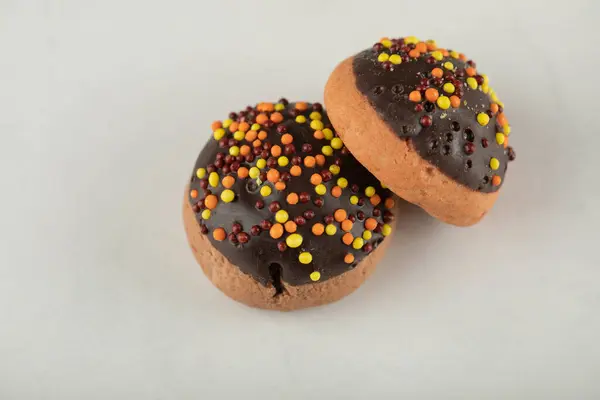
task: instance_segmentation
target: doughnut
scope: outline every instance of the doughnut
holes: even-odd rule
[[[433,40],[421,41],[413,36],[394,39],[384,38],[369,48],[341,62],[331,74],[325,88],[325,105],[338,134],[355,157],[398,196],[421,207],[431,215],[445,222],[460,226],[474,225],[492,208],[504,181],[508,163],[515,159],[515,151],[509,144],[510,127],[504,109],[504,105],[489,83],[489,78],[478,70],[476,64],[462,53],[438,47]]]
[[[183,216],[189,244],[199,264],[213,284],[231,298],[253,307],[286,311],[325,304],[340,299],[355,290],[373,271],[389,240],[383,240],[393,232],[395,202],[393,193],[356,160],[337,135],[321,103],[291,102],[282,98],[277,103],[263,102],[211,124],[212,136],[198,156],[184,193]]]

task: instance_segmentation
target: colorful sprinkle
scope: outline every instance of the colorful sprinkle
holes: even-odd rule
[[[221,194],[221,200],[226,203],[232,202],[235,198],[235,194],[232,190],[228,189],[225,189]]]
[[[362,238],[358,237],[354,239],[352,243],[352,247],[355,249],[360,249],[362,248],[364,244],[364,240]]]
[[[213,232],[213,238],[218,241],[222,241],[225,240],[226,236],[226,233],[224,229],[222,228],[216,228]]]
[[[496,158],[491,158],[489,165],[492,170],[497,170],[500,166],[500,161]]]
[[[261,186],[260,193],[263,197],[269,197],[267,196],[271,195],[272,191],[271,187],[266,185],[262,187]]]
[[[294,233],[293,233],[286,238],[286,243],[288,247],[292,248],[296,248],[302,245],[303,241],[303,239],[301,235]]]
[[[477,114],[477,120],[480,125],[485,126],[489,123],[490,117],[485,113],[481,113]]]
[[[328,224],[325,229],[326,234],[331,236],[335,234],[337,231],[337,230],[336,226],[332,224]]]

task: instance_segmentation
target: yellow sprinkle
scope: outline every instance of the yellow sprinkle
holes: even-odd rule
[[[485,74],[481,74],[481,75],[483,79],[483,83],[487,85],[489,85],[489,77]]]
[[[503,127],[504,132],[506,136],[510,135],[511,129],[509,125],[507,124],[506,123]]]
[[[384,224],[382,227],[382,234],[383,236],[387,236],[391,234],[392,229],[390,225],[388,224]]]
[[[226,203],[228,203],[234,200],[235,196],[235,194],[232,190],[228,189],[225,189],[221,194],[221,200],[222,200]]]
[[[360,249],[362,248],[364,244],[364,240],[362,238],[358,237],[354,239],[352,243],[352,247],[355,249]]]
[[[233,136],[235,140],[240,141],[244,139],[245,137],[245,133],[239,130],[235,132]]]
[[[333,138],[333,133],[331,129],[327,128],[326,128],[322,130],[322,131],[326,140],[332,140]]]
[[[443,64],[443,65],[446,69],[451,70],[455,69],[454,68],[454,64],[452,62],[448,61]]]
[[[264,169],[266,166],[267,165],[266,160],[265,160],[261,158],[257,161],[256,166],[260,169]]]
[[[255,167],[251,167],[249,171],[249,176],[254,179],[258,178],[260,174],[260,172],[259,168]]]
[[[263,186],[260,190],[260,194],[264,197],[266,197],[270,195],[272,191],[271,187],[269,186]]]
[[[285,109],[285,106],[283,104],[279,103],[275,105],[274,109],[277,111],[281,111]]]
[[[328,156],[331,156],[333,154],[333,150],[331,146],[327,145],[322,147],[322,153]]]
[[[216,129],[213,133],[213,136],[215,140],[219,140],[223,138],[226,132],[225,131],[223,128],[218,128],[220,129]]]
[[[356,196],[354,195],[350,197],[350,203],[354,205],[356,205],[358,202],[359,198]]]
[[[326,193],[326,189],[325,185],[321,184],[320,184],[315,187],[315,192],[320,195],[324,195]]]
[[[286,243],[288,247],[293,248],[297,248],[301,245],[303,241],[303,237],[300,235],[295,233],[290,235],[286,238]]]
[[[497,170],[500,166],[500,161],[496,158],[491,158],[490,163],[490,168],[493,170]]]
[[[380,42],[383,46],[388,48],[391,47],[392,43],[389,39],[382,39]]]
[[[228,128],[233,122],[233,120],[231,119],[228,119],[224,120],[222,124],[223,128]]]
[[[260,124],[256,123],[254,123],[251,127],[250,129],[254,131],[258,131],[261,127]]]
[[[387,185],[383,184],[385,183],[380,182],[380,185],[382,189],[386,189],[388,188]]]
[[[443,59],[443,55],[441,51],[434,51],[430,54],[434,57],[435,60],[439,61]]]
[[[505,135],[502,133],[498,132],[497,134],[496,132],[496,142],[500,145],[504,144],[505,140]]]
[[[306,117],[302,115],[300,115],[296,117],[295,120],[298,123],[305,123],[306,121]]]
[[[443,85],[443,90],[446,92],[451,94],[454,93],[455,89],[455,87],[452,83],[448,82]]]
[[[371,186],[369,186],[365,189],[365,193],[368,198],[372,197],[376,192],[375,188]]]
[[[362,235],[362,238],[365,240],[370,240],[372,237],[372,232],[369,230],[365,230]]]
[[[207,209],[206,209],[204,210],[203,210],[201,215],[202,217],[202,219],[207,220],[211,217],[211,210]]]
[[[289,161],[289,159],[285,156],[280,156],[277,161],[279,166],[281,166],[283,167],[288,165]]]
[[[489,123],[489,116],[485,113],[479,113],[477,116],[477,120],[480,125],[485,126]]]
[[[317,112],[318,111],[313,111],[309,116],[311,120],[321,120],[322,118],[322,117],[321,113]]]
[[[503,102],[501,101],[497,101],[497,104],[502,107],[504,108],[505,107]]]
[[[320,280],[321,275],[320,272],[316,271],[315,271],[310,274],[310,279],[315,282]],[[309,261],[304,264],[310,263],[311,260],[312,262],[312,256],[308,253],[306,253],[310,255],[310,261]]]
[[[331,140],[331,147],[333,147],[335,149],[340,149],[343,147],[343,143],[341,139],[337,137]]]
[[[211,187],[217,187],[219,184],[219,175],[215,172],[211,172],[209,175],[208,181]]]
[[[459,57],[459,53],[455,51],[450,51],[449,53],[452,58],[458,59]]]
[[[400,55],[396,54],[394,54],[389,57],[389,61],[393,64],[397,65],[402,63],[402,59]]]
[[[495,92],[491,92],[490,95],[492,101],[496,103],[498,103],[499,99],[496,93]]]
[[[276,221],[282,224],[286,222],[289,218],[289,214],[284,210],[280,210],[276,212],[275,217]]]
[[[435,40],[430,40],[432,39],[428,40],[427,39],[426,43],[431,45],[435,47],[437,47],[437,44]]]
[[[384,52],[380,54],[379,53],[378,60],[380,62],[384,62],[389,60],[389,54],[388,54]]]
[[[340,167],[334,164],[329,167],[329,171],[334,175],[338,175],[340,172]]]
[[[466,79],[466,82],[470,89],[476,89],[478,86],[476,79],[472,77],[470,77]]]
[[[444,109],[444,110],[449,108],[451,104],[450,100],[447,96],[443,96],[443,95],[439,97],[438,98],[436,102],[439,108]]]
[[[196,172],[196,176],[201,179],[205,177],[206,173],[206,169],[204,168],[198,168]]]
[[[233,156],[238,156],[240,152],[240,148],[237,146],[231,146],[229,150],[229,154]]]
[[[489,91],[489,86],[485,83],[483,83],[481,87],[481,89],[486,95]]]
[[[323,129],[324,125],[322,121],[318,120],[312,120],[310,124],[310,127],[315,130],[319,130]]]
[[[325,229],[326,234],[332,236],[330,235],[334,235],[337,231],[337,230],[336,226],[332,224],[328,224]]]
[[[404,42],[407,44],[415,44],[419,42],[418,38],[417,38],[414,36],[409,36],[404,38]]]
[[[338,186],[342,188],[342,189],[347,187],[348,183],[347,179],[342,177],[340,178],[338,178],[337,183]]]

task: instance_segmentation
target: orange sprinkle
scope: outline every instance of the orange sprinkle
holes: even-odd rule
[[[230,132],[232,132],[232,133],[237,131],[239,127],[239,123],[235,122],[232,122],[230,126],[229,127]]]
[[[450,96],[450,102],[452,107],[455,108],[459,107],[460,105],[460,99],[458,96],[454,95]]]
[[[499,186],[501,184],[502,180],[500,176],[496,175],[494,175],[492,179],[492,184],[495,186]]]
[[[448,57],[449,55],[449,51],[446,49],[440,49],[440,50],[442,53],[444,57]]]
[[[342,221],[341,226],[342,230],[348,232],[352,229],[353,225],[352,221],[349,220],[349,219],[345,219],[347,220]]]
[[[443,75],[443,70],[441,68],[435,67],[431,72],[432,76],[434,77],[441,78]]]
[[[226,236],[226,233],[224,229],[222,228],[218,228],[213,231],[213,238],[218,241],[222,241],[225,240]]]
[[[205,198],[204,203],[207,208],[212,210],[213,209],[216,207],[218,200],[218,199],[215,194],[214,196],[213,194],[209,195]]]
[[[222,180],[222,185],[226,188],[231,188],[235,182],[235,178],[232,176],[225,176]]]
[[[284,225],[286,232],[291,233],[292,233],[296,232],[297,228],[297,226],[295,222],[291,220],[288,220]]]
[[[215,121],[211,124],[211,128],[213,131],[222,127],[222,122],[220,121]]]
[[[260,147],[262,144],[261,140],[257,139],[255,140],[254,140],[252,144],[254,148],[255,147]]]
[[[320,130],[316,130],[318,131],[315,131],[313,136],[317,139],[321,140],[324,139],[324,135],[322,131]]]
[[[340,222],[344,221],[347,217],[347,212],[343,209],[337,209],[334,213],[334,219],[338,222]]]
[[[409,56],[413,58],[416,58],[420,56],[420,52],[416,48],[409,51]]]
[[[373,218],[368,218],[365,222],[364,227],[369,230],[374,230],[377,226],[378,225],[377,221]]]
[[[293,137],[291,134],[285,133],[287,134],[282,135],[281,140],[282,144],[287,145],[287,144],[291,144],[293,141]]]
[[[341,187],[337,186],[334,186],[331,191],[331,193],[333,197],[338,198],[341,196],[342,192],[342,191]]]
[[[354,262],[354,255],[350,253],[349,253],[345,255],[344,260],[345,263],[350,264]]]
[[[493,102],[490,106],[490,109],[494,114],[498,112],[499,109],[498,104],[494,103]]]
[[[280,174],[278,170],[276,169],[270,169],[267,173],[267,180],[273,183],[277,182],[279,180],[280,176]]]
[[[306,102],[297,102],[295,108],[298,110],[303,111],[307,110],[308,106]]]
[[[261,111],[267,111],[267,112],[275,110],[274,109],[274,104],[270,102],[261,102],[257,107],[258,110]]]
[[[254,141],[257,137],[257,132],[253,130],[251,130],[247,132],[245,136],[245,140],[248,142],[250,142]]]
[[[196,189],[192,189],[190,192],[190,196],[193,198],[197,198],[198,196],[198,191]]]
[[[315,173],[311,175],[310,180],[311,184],[315,185],[315,186],[320,184],[322,181],[322,177],[320,174],[316,173]]]
[[[323,224],[319,223],[317,223],[313,225],[311,230],[314,235],[319,236],[323,234],[325,229]]]
[[[267,115],[263,113],[260,113],[256,118],[256,122],[261,125],[268,121],[268,119],[269,119]]]
[[[505,136],[505,139],[503,144],[505,149],[506,148],[508,147],[509,137],[507,136]]]
[[[395,203],[394,199],[390,197],[385,200],[384,204],[387,209],[390,209],[394,207]]]
[[[352,234],[348,232],[349,233],[345,233],[342,237],[342,242],[347,245],[349,246],[353,242],[354,238]]]
[[[250,152],[250,147],[247,145],[242,145],[240,148],[240,154],[243,155],[248,155]]]
[[[246,178],[249,174],[249,172],[248,168],[244,167],[240,167],[237,172],[238,177],[244,179],[242,178]]]
[[[429,42],[425,45],[427,45],[427,49],[428,51],[432,51],[436,49],[437,49],[437,47],[435,43],[433,42]]]
[[[270,118],[274,123],[279,123],[283,121],[283,117],[281,113],[277,112],[276,112],[272,114]]]
[[[281,191],[285,190],[286,186],[287,185],[283,182],[281,181],[276,183],[275,182],[275,186],[276,190]]]
[[[314,167],[316,160],[315,162],[315,157],[311,156],[306,156],[304,159],[304,164],[305,166],[310,168]]]
[[[427,52],[427,45],[423,42],[419,42],[418,44],[417,42],[415,49],[419,51],[420,53],[424,53]]]
[[[271,149],[271,154],[275,157],[279,157],[281,155],[281,151],[282,151],[280,146],[278,145],[273,145]]]
[[[507,120],[504,113],[499,113],[497,116],[497,122],[502,126],[503,126],[509,122]]]
[[[316,163],[320,166],[323,166],[325,163],[325,156],[321,155],[323,154],[319,154],[315,156]]]
[[[283,235],[284,231],[284,228],[280,223],[276,223],[271,226],[269,233],[272,238],[277,239],[281,237]]]
[[[295,165],[290,168],[290,174],[293,176],[300,176],[302,171],[301,167],[297,165]]]
[[[263,140],[265,140],[267,137],[267,132],[263,130],[258,133],[258,139]]]
[[[238,130],[243,131],[241,132],[246,132],[250,129],[250,125],[247,122],[243,122],[239,124]]]
[[[465,70],[465,71],[468,76],[472,76],[476,75],[476,69],[472,67],[467,67]]]
[[[437,89],[433,88],[428,88],[425,93],[425,96],[427,100],[433,103],[435,103],[439,96],[439,93]]]
[[[377,206],[381,202],[381,198],[377,193],[370,198],[370,201],[373,206]]]
[[[466,61],[467,59],[466,55],[462,53],[459,53],[459,59],[463,61]]]
[[[297,194],[293,192],[289,194],[288,195],[286,198],[287,203],[293,205],[297,204],[299,200],[299,198]]]
[[[422,99],[421,93],[419,91],[413,90],[409,95],[409,100],[413,102],[420,102]]]

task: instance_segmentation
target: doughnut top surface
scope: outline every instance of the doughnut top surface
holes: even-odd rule
[[[352,269],[390,234],[394,201],[390,192],[349,153],[335,133],[321,104],[295,103],[282,99],[277,103],[261,103],[238,113],[231,113],[228,119],[212,123],[213,135],[198,157],[191,177],[189,199],[202,231],[216,248],[232,263],[264,285],[272,284],[280,293],[283,281],[293,286],[329,279]]]
[[[514,150],[508,146],[510,127],[503,110],[504,106],[490,86],[486,75],[478,73],[475,63],[456,51],[438,48],[434,41],[421,42],[413,36],[395,39],[383,38],[371,48],[356,55],[353,60],[353,68],[356,79],[356,87],[368,100],[371,105],[398,137],[409,140],[420,156],[457,182],[479,192],[496,192],[502,184],[508,163],[515,158]]]

